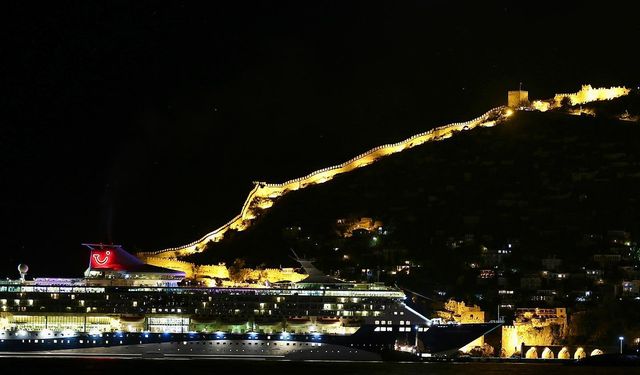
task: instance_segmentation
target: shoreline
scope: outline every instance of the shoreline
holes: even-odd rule
[[[137,361],[147,362],[152,361],[184,361],[207,362],[214,361],[235,362],[288,363],[319,363],[372,364],[376,363],[383,364],[495,364],[505,364],[509,365],[520,364],[537,365],[590,366],[640,366],[640,357],[636,355],[603,355],[595,359],[540,359],[489,357],[464,357],[460,358],[446,357],[425,357],[414,360],[407,358],[392,360],[364,361],[352,360],[297,360],[278,357],[243,356],[205,355],[173,355],[155,356],[140,354],[108,354],[102,355],[94,353],[88,354],[54,354],[32,353],[6,353],[0,353],[0,362],[10,360],[40,360],[44,361],[51,360],[71,361],[82,360]]]
[[[633,354],[623,354],[613,353],[611,354],[605,354],[578,359],[560,359],[556,358],[552,359],[540,358],[513,358],[491,357],[472,357],[450,358],[426,357],[420,360],[424,362],[437,363],[495,363],[518,364],[548,364],[578,366],[640,366],[640,356]]]

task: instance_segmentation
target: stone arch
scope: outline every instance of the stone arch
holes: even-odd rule
[[[554,354],[552,350],[547,347],[545,347],[542,353],[542,354],[541,358],[548,359],[554,359]]]
[[[593,356],[600,355],[604,354],[602,350],[598,349],[595,349],[591,352],[590,356]]]
[[[569,351],[567,347],[563,347],[558,354],[557,358],[560,359],[571,359],[571,356]]]
[[[526,353],[525,359],[526,358],[531,359],[538,358],[538,356],[537,349],[534,347],[530,347]]]
[[[582,359],[586,357],[586,353],[582,347],[579,347],[574,354],[574,359]]]

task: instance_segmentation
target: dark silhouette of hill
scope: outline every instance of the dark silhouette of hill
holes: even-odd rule
[[[639,94],[635,90],[626,98],[581,106],[595,110],[598,116],[572,116],[560,110],[547,112],[519,112],[502,125],[460,133],[452,138],[401,152],[359,170],[340,176],[329,182],[286,195],[244,232],[231,234],[220,243],[210,243],[206,251],[186,259],[203,265],[245,257],[248,264],[293,265],[289,249],[294,248],[299,254],[317,258],[318,264],[328,272],[350,266],[356,275],[359,269],[398,263],[407,259],[421,263],[423,272],[429,275],[431,286],[465,284],[460,278],[464,264],[477,255],[476,247],[452,249],[452,241],[474,238],[473,244],[496,248],[510,242],[518,245],[521,256],[516,261],[521,269],[550,253],[578,263],[587,256],[577,245],[586,234],[622,230],[635,234],[640,233],[640,180],[640,123],[615,119],[625,110],[636,115],[640,106]],[[383,230],[376,234],[366,233],[340,239],[336,232],[336,219],[370,217],[383,221]]]

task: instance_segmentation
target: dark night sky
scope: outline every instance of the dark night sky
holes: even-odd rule
[[[636,50],[640,27],[631,10],[604,5],[559,8],[552,2],[514,5],[512,1],[484,7],[456,2],[417,1],[399,2],[211,2],[205,7],[183,2],[130,1],[93,4],[88,2],[43,4],[23,2],[2,6],[5,17],[0,34],[0,231],[0,275],[16,276],[15,267],[20,261],[30,264],[33,276],[79,275],[87,264],[80,242],[114,241],[132,250],[153,249],[186,243],[225,222],[238,212],[253,180],[282,181],[346,159],[381,143],[395,141],[444,123],[468,119],[504,102],[507,91],[522,82],[532,97],[549,97],[555,92],[576,91],[582,83],[638,85]]]

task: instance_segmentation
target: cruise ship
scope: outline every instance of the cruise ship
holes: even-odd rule
[[[183,272],[148,265],[116,245],[86,244],[89,250],[89,265],[82,278],[73,279],[53,278],[24,279],[27,267],[20,265],[21,279],[0,281],[0,355],[171,358],[266,358],[300,360],[374,360],[422,358],[426,356],[451,355],[466,344],[498,327],[500,323],[458,324],[429,319],[409,306],[402,290],[377,283],[350,283],[327,276],[314,267],[310,261],[298,260],[309,276],[299,282],[281,282],[258,288],[214,287],[185,286]]]

